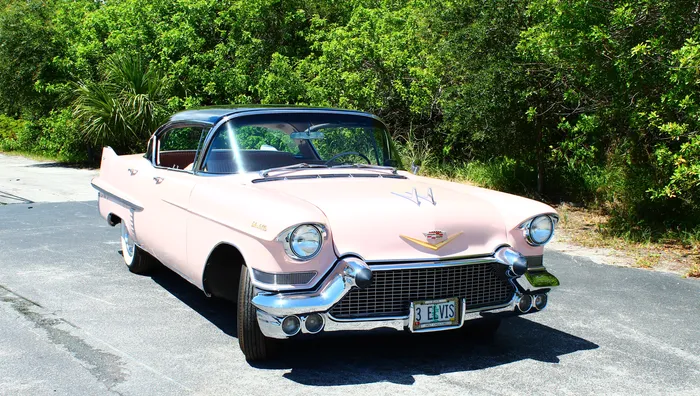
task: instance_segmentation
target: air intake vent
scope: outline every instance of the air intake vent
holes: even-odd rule
[[[287,273],[280,273],[274,274],[261,271],[255,269],[253,270],[255,279],[259,282],[274,285],[307,285],[317,274],[315,271]]]

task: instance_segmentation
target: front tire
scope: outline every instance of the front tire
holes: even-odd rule
[[[142,275],[151,272],[157,265],[157,261],[149,254],[136,245],[134,239],[129,233],[126,225],[122,220],[121,225],[121,238],[120,236],[122,250],[122,254],[124,261],[130,272]]]
[[[237,304],[238,308],[238,338],[240,347],[247,361],[262,361],[267,359],[274,353],[275,345],[273,340],[264,336],[259,327],[257,319],[257,310],[252,303],[252,298],[255,296],[254,287],[251,281],[247,267],[244,264],[241,269],[239,288],[239,292]]]

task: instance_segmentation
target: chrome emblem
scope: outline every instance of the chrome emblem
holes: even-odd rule
[[[421,199],[433,204],[434,206],[438,203],[435,200],[433,193],[432,188],[428,188],[427,196],[423,196],[419,195],[417,189],[413,188],[411,192],[397,193],[399,192],[391,192],[393,194],[400,197],[405,198],[418,205],[419,207],[421,204]]]
[[[464,232],[459,232],[447,238],[447,233],[443,231],[435,231],[431,231],[427,233],[423,233],[427,241],[427,242],[414,238],[404,235],[398,235],[403,239],[423,247],[428,248],[432,250],[438,250],[452,241]]]
[[[435,231],[431,231],[427,233],[423,233],[426,238],[427,242],[431,244],[432,245],[436,245],[443,241],[447,236],[446,232],[441,231],[437,230]]]

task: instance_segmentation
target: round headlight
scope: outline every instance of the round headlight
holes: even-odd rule
[[[535,245],[541,245],[546,243],[550,240],[553,235],[554,227],[553,219],[549,216],[543,215],[535,218],[531,221],[529,226],[527,235],[530,242]]]
[[[319,229],[312,225],[307,224],[298,226],[290,233],[289,240],[289,246],[292,253],[297,257],[301,259],[309,259],[315,256],[320,250],[322,242],[322,235]]]

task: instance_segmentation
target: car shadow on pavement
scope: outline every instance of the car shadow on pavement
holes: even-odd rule
[[[65,168],[80,169],[93,170],[97,169],[94,164],[84,163],[79,163],[51,162],[41,162],[37,163],[24,165],[24,167],[33,168]]]
[[[168,291],[173,295],[220,329],[226,334],[233,337],[237,337],[237,330],[236,307],[234,303],[218,298],[209,298],[199,289],[172,271],[164,267],[162,267],[150,275],[153,281]]]
[[[559,356],[579,351],[597,349],[598,345],[589,341],[521,317],[514,317],[503,320],[501,327],[493,338],[473,334],[469,328],[446,332],[415,334],[391,330],[366,333],[343,334],[339,333],[317,339],[283,343],[279,357],[273,361],[254,365],[259,368],[278,369],[291,369],[284,377],[300,384],[318,386],[332,386],[362,384],[386,381],[399,384],[411,385],[415,382],[415,375],[439,375],[445,373],[479,370],[529,359],[550,363],[559,363]]]
[[[505,318],[494,338],[473,333],[472,328],[468,327],[454,331],[418,334],[387,329],[379,329],[368,332],[334,332],[313,336],[303,335],[281,342],[278,355],[269,361],[250,364],[258,369],[289,370],[283,377],[301,384],[315,386],[334,386],[386,382],[409,385],[415,383],[415,375],[439,375],[445,373],[479,370],[529,359],[547,363],[558,363],[560,356],[580,351],[596,349],[598,345],[576,336],[521,317]],[[164,268],[151,276],[154,281],[190,307],[231,337],[237,337],[236,304],[215,298],[208,298],[197,288],[170,270]]]

